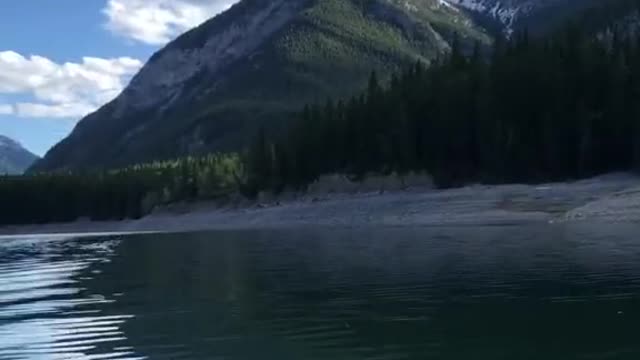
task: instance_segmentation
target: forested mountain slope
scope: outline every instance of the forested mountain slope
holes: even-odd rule
[[[369,79],[364,92],[355,90],[356,95],[330,101],[320,99],[292,114],[290,122],[277,131],[269,131],[266,122],[252,124],[259,128],[247,152],[182,158],[174,161],[146,163],[109,171],[37,173],[15,177],[0,177],[0,197],[20,206],[7,210],[0,220],[7,224],[74,220],[83,215],[102,220],[144,216],[157,206],[187,201],[235,198],[238,193],[252,197],[264,191],[302,190],[326,174],[343,174],[361,180],[372,174],[428,174],[443,188],[470,183],[538,182],[580,178],[613,171],[640,169],[640,34],[638,30],[638,0],[611,1],[606,8],[598,8],[576,15],[570,23],[544,36],[537,36],[525,31],[514,33],[509,39],[497,40],[490,51],[479,42],[469,51],[467,41],[484,35],[472,31],[442,43],[445,54],[417,62],[387,79],[380,72],[361,75]]]
[[[277,134],[304,104],[323,102],[328,98],[339,99],[358,93],[365,88],[368,75],[374,70],[384,84],[392,75],[418,62],[428,65],[451,50],[453,38],[457,39],[462,52],[470,55],[475,42],[485,46],[504,35],[513,36],[523,29],[529,29],[532,36],[552,32],[568,20],[572,20],[585,30],[602,37],[621,24],[632,30],[636,25],[638,0],[243,0],[227,11],[180,37],[155,54],[120,96],[80,122],[70,136],[51,149],[47,155],[33,167],[33,171],[118,167],[148,161],[216,151],[242,150],[260,127]]]
[[[289,113],[298,110],[305,103],[350,95],[364,88],[368,74],[373,70],[390,75],[418,61],[429,63],[436,57],[448,51],[450,37],[455,32],[470,45],[477,40],[489,44],[490,38],[463,13],[439,0],[243,0],[224,13],[180,37],[153,56],[128,87],[117,99],[82,120],[70,136],[54,147],[34,169],[47,170],[123,165],[154,159],[219,150],[240,149],[263,123],[272,128],[286,120]]]
[[[372,75],[366,93],[347,100],[309,106],[300,113],[297,121],[284,136],[258,135],[249,153],[250,184],[261,190],[268,189],[278,191],[289,188],[302,188],[326,174],[347,174],[361,179],[370,174],[421,172],[432,175],[440,186],[456,186],[469,182],[498,183],[576,179],[609,172],[640,169],[640,32],[630,31],[629,22],[615,22],[596,34],[575,24],[544,38],[532,37],[526,33],[519,33],[507,42],[497,42],[488,61],[477,51],[470,58],[454,45],[451,55],[427,68],[419,65],[392,79],[390,86],[384,86]]]

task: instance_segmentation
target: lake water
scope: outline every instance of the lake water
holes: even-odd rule
[[[62,237],[40,237],[0,240],[0,359],[450,359],[640,359],[640,226],[544,226],[441,228],[415,228],[223,232],[82,238]]]

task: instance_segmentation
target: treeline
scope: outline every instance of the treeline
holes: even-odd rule
[[[303,187],[324,174],[341,173],[362,177],[369,173],[404,173],[412,171],[425,171],[433,175],[440,185],[449,186],[471,181],[495,182],[556,180],[583,177],[610,171],[631,169],[640,165],[640,37],[632,32],[613,28],[596,36],[571,27],[548,38],[534,40],[525,31],[507,42],[498,40],[490,54],[484,54],[478,45],[472,56],[464,56],[455,40],[450,54],[427,68],[421,63],[390,79],[388,86],[381,86],[376,74],[372,74],[366,93],[348,100],[305,107],[284,137],[268,137],[261,131],[248,153],[249,182],[258,190]]]
[[[134,166],[124,169],[100,172],[82,173],[48,173],[20,176],[0,176],[0,225],[45,223],[74,221],[80,218],[88,218],[92,220],[118,220],[128,218],[138,218],[147,214],[156,206],[184,201],[215,199],[236,191],[244,170],[240,156],[235,154],[223,155],[218,154],[197,158],[191,157],[173,161],[159,162]]]
[[[57,173],[0,177],[0,225],[74,221],[82,217],[94,220],[113,220],[144,217],[156,206],[185,201],[213,199],[238,192],[250,197],[264,190],[279,192],[285,189],[303,189],[323,174],[342,173],[357,179],[372,173],[378,174],[428,172],[440,186],[452,186],[472,181],[493,183],[519,181],[532,182],[578,178],[611,171],[640,168],[640,33],[614,28],[596,35],[571,27],[546,39],[530,38],[525,31],[507,42],[499,40],[488,54],[479,45],[470,57],[463,54],[457,41],[453,41],[451,52],[428,66],[420,63],[382,82],[374,72],[364,93],[347,100],[305,107],[284,133],[277,136],[260,131],[245,154],[214,155],[134,166],[125,169],[90,173]]]

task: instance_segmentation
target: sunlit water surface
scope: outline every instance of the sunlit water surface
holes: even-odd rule
[[[65,237],[0,238],[0,359],[473,359],[640,359],[640,225],[593,225],[574,226],[550,225],[500,227],[355,229],[224,232],[162,235],[156,234],[79,238]]]

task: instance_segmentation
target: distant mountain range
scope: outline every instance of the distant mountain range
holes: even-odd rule
[[[590,6],[626,2],[630,0],[242,0],[225,12],[183,35],[155,54],[120,96],[80,122],[70,136],[51,149],[45,157],[34,166],[33,170],[50,170],[121,166],[139,162],[214,151],[241,149],[261,126],[274,132],[289,120],[290,114],[310,102],[321,102],[354,94],[363,89],[372,70],[376,70],[384,78],[418,61],[426,63],[449,51],[454,33],[469,50],[476,41],[489,46],[496,36],[508,35],[525,27],[542,33]]]
[[[8,174],[12,175],[21,174],[33,164],[38,158],[38,157],[24,148],[17,142],[5,136],[0,135],[0,174]]]

